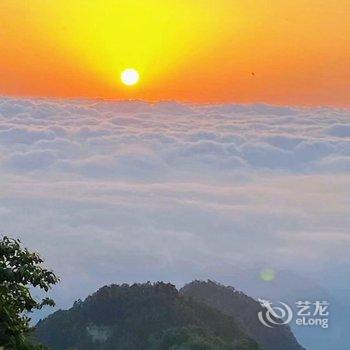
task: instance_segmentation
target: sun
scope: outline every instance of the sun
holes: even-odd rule
[[[133,68],[129,68],[124,70],[121,72],[120,78],[123,84],[127,85],[128,86],[136,85],[139,82],[140,76],[137,70]]]

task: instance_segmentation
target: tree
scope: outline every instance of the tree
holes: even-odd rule
[[[33,328],[29,325],[30,319],[26,314],[47,305],[54,306],[54,301],[48,297],[41,300],[37,300],[32,296],[31,292],[34,288],[38,288],[48,292],[52,285],[56,284],[59,280],[53,272],[42,267],[43,260],[37,253],[33,253],[22,247],[20,240],[9,238],[5,235],[0,241],[0,345],[6,349],[14,349],[18,350],[31,349],[45,349],[42,347],[29,344],[27,336]]]

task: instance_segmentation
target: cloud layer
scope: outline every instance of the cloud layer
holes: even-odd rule
[[[144,102],[117,102],[94,100],[32,100],[1,98],[0,103],[0,155],[1,183],[0,214],[2,231],[20,237],[29,246],[43,253],[48,263],[61,275],[60,302],[64,305],[92,291],[103,283],[159,279],[183,282],[195,278],[205,278],[213,275],[232,276],[233,283],[240,278],[238,270],[272,268],[287,269],[300,274],[315,271],[337,271],[338,266],[349,266],[350,150],[349,111],[327,108],[297,108],[262,105],[183,105],[167,102],[151,105]]]

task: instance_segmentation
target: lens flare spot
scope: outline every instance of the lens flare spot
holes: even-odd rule
[[[272,269],[268,268],[263,270],[262,270],[260,274],[260,278],[264,281],[266,282],[270,282],[274,280],[276,277],[276,271]]]

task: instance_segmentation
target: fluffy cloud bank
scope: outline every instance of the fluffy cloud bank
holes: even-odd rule
[[[337,271],[338,266],[349,266],[350,150],[349,111],[327,108],[298,108],[261,105],[182,105],[174,103],[116,102],[94,100],[28,100],[4,98],[0,100],[0,157],[1,181],[0,214],[2,231],[11,234],[19,234],[24,242],[45,255],[48,262],[62,277],[60,293],[63,304],[93,290],[103,283],[162,279],[183,282],[189,279],[232,275],[233,283],[241,281],[236,271],[262,268],[286,269],[299,273],[318,271]]]

